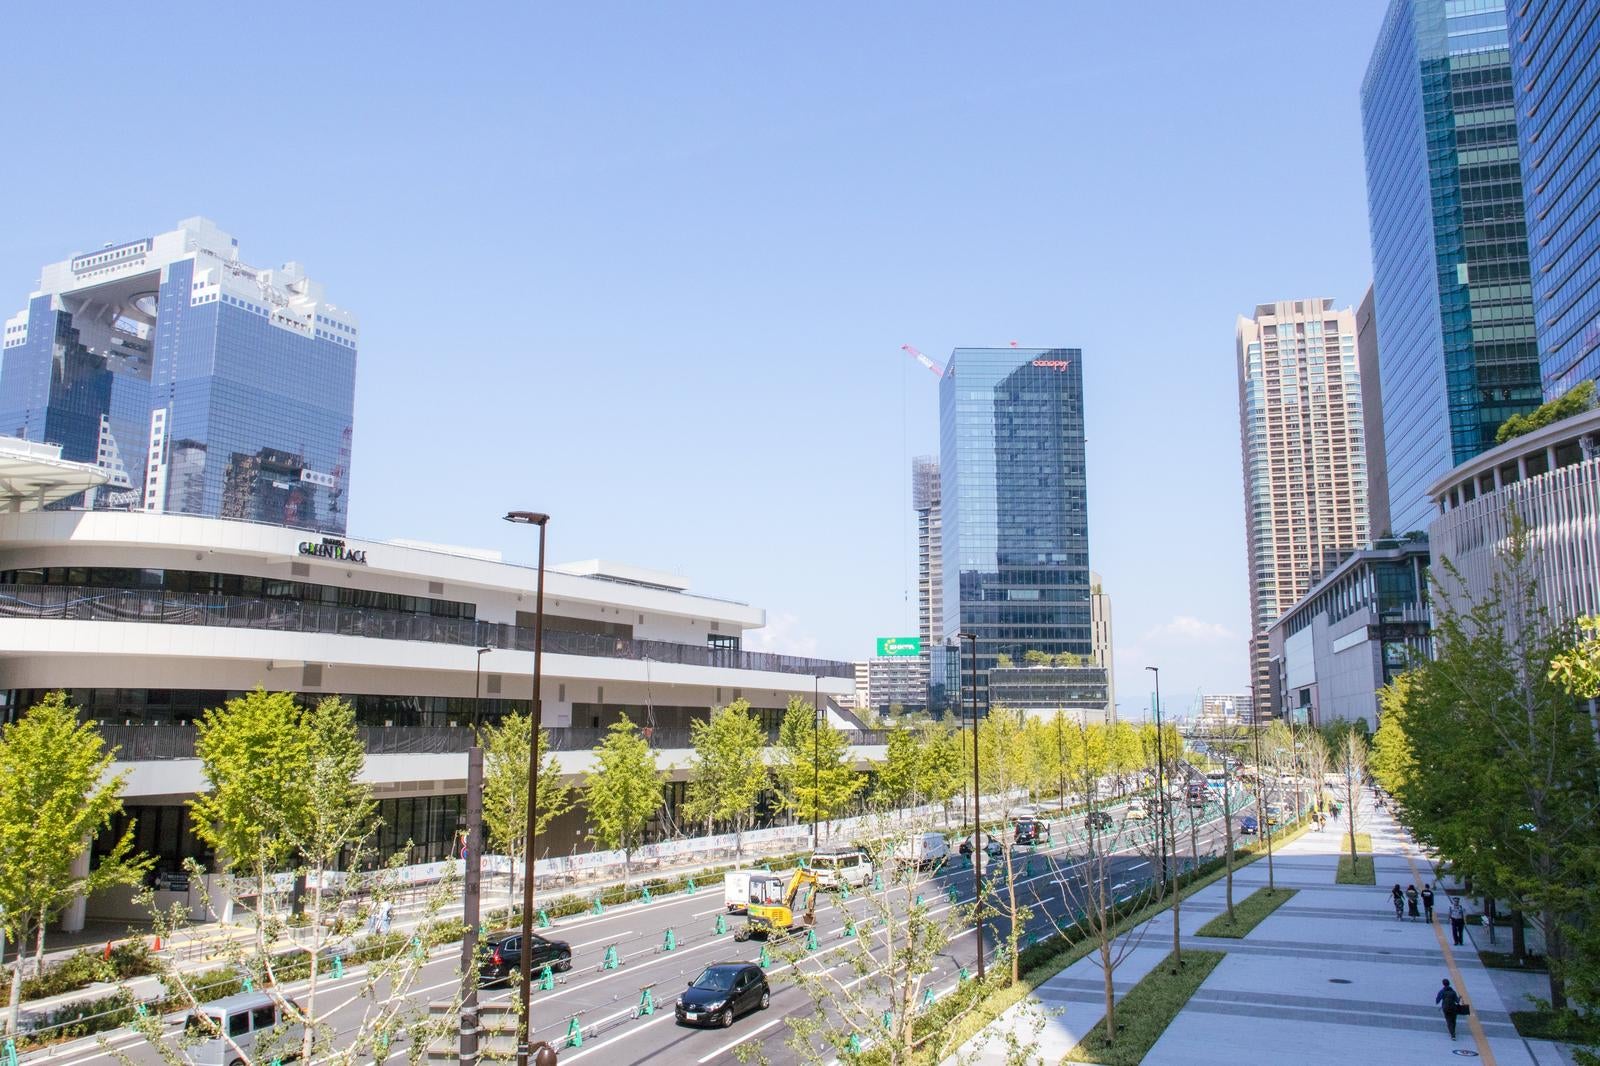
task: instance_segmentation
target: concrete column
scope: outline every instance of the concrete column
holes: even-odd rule
[[[87,898],[80,894],[63,910],[60,921],[60,927],[63,932],[80,932],[84,928],[85,922]],[[73,861],[71,872],[74,878],[86,877],[90,868],[90,849],[86,846]]]

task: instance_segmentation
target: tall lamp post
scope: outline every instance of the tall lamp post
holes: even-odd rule
[[[814,674],[813,735],[813,767],[812,838],[813,852],[817,849],[819,843],[818,832],[818,815],[820,804],[820,778],[819,747],[821,724],[820,691],[820,677]]]
[[[516,1060],[518,1066],[552,1066],[557,1060],[557,1052],[548,1042],[530,1043],[532,1029],[530,1009],[531,987],[530,945],[533,936],[534,866],[537,853],[537,794],[540,759],[539,738],[542,725],[541,677],[546,528],[550,516],[542,513],[513,510],[505,515],[505,521],[538,526],[539,540],[534,635],[534,657],[528,794],[525,831],[527,842],[520,936],[523,954],[520,966],[519,999],[521,1008],[518,1023]]]
[[[472,716],[472,735],[468,755],[465,838],[463,842],[464,880],[463,923],[465,927],[461,953],[462,1003],[459,1025],[459,1058],[462,1066],[472,1066],[479,1060],[478,993],[475,969],[481,912],[483,754],[479,737],[481,694],[481,668],[483,656],[494,649],[486,646],[477,648]]]
[[[1154,674],[1155,686],[1153,703],[1156,728],[1157,761],[1156,772],[1156,789],[1157,793],[1156,814],[1156,825],[1158,833],[1158,850],[1160,865],[1160,878],[1164,888],[1168,879],[1166,847],[1166,832],[1163,826],[1166,802],[1164,779],[1164,746],[1160,705],[1159,680],[1159,667],[1150,666],[1145,668]]]
[[[968,641],[971,701],[970,707],[973,741],[973,845],[972,849],[974,900],[977,949],[977,976],[981,982],[985,975],[985,952],[981,873],[984,850],[981,826],[979,764],[979,736],[977,712],[976,634],[968,632],[957,632],[957,640]]]

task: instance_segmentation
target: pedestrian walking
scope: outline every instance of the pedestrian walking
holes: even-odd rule
[[[1395,884],[1391,893],[1391,900],[1393,905],[1396,921],[1401,920],[1403,916],[1404,896],[1400,884]]]
[[[382,934],[389,933],[392,922],[392,913],[393,907],[392,902],[385,900],[379,904],[377,915],[378,923],[378,931]]]
[[[1457,1020],[1458,1014],[1466,1013],[1464,1005],[1448,979],[1443,979],[1441,988],[1436,995],[1436,1004],[1441,1008],[1449,1035],[1453,1042],[1457,1037]]]
[[[1452,898],[1447,914],[1450,923],[1453,942],[1455,946],[1462,946],[1463,942],[1465,922],[1465,912],[1459,896]]]
[[[1430,883],[1425,884],[1421,892],[1421,899],[1424,910],[1425,920],[1430,924],[1433,922],[1435,895]]]
[[[1413,920],[1419,919],[1419,893],[1417,888],[1414,884],[1407,887],[1405,895],[1406,897],[1408,916]]]

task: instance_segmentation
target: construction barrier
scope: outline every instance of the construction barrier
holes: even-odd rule
[[[636,1016],[649,1016],[655,1014],[656,1006],[653,995],[652,986],[646,986],[641,989],[641,994]]]
[[[577,1017],[573,1016],[569,1021],[565,1041],[566,1047],[575,1048],[581,1047],[583,1042],[582,1029]]]
[[[601,970],[616,970],[619,966],[619,958],[616,946],[614,944],[608,946],[605,950]]]
[[[714,927],[714,933],[717,935],[722,935],[727,933],[728,929],[725,914],[718,913]]]
[[[538,989],[542,991],[553,991],[555,983],[551,965],[548,963],[542,967],[538,981]]]
[[[662,951],[669,952],[676,950],[676,940],[674,930],[671,928],[666,929],[662,946]]]

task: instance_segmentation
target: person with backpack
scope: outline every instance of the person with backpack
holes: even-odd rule
[[[1453,896],[1447,914],[1450,923],[1453,942],[1455,946],[1463,946],[1465,916],[1463,905],[1459,896]]]
[[[1399,884],[1395,884],[1390,895],[1397,921],[1401,920],[1403,916],[1404,896],[1401,888]]]
[[[1421,892],[1421,900],[1423,905],[1425,920],[1431,925],[1433,921],[1435,894],[1430,883],[1425,884]]]
[[[1415,920],[1419,918],[1419,892],[1414,884],[1406,888],[1406,898],[1408,914],[1411,919]]]
[[[1457,1036],[1457,1020],[1458,1014],[1465,1013],[1462,1002],[1448,979],[1444,979],[1435,1001],[1442,1011],[1450,1038],[1454,1041]]]

